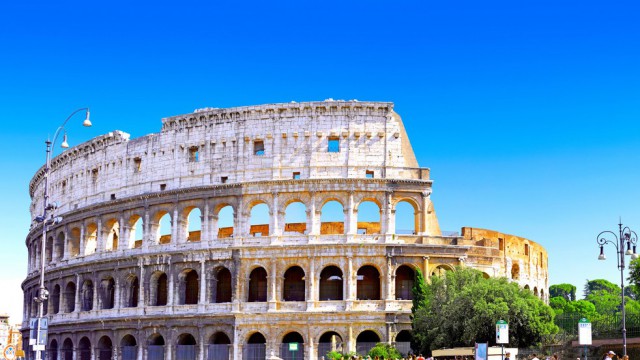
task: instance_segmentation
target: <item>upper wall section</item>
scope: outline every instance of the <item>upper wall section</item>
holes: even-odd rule
[[[323,101],[198,110],[191,114],[176,116],[163,119],[161,132],[130,140],[128,134],[118,131],[103,135],[68,150],[53,159],[49,180],[50,199],[59,203],[61,213],[97,203],[141,194],[195,187],[235,183],[291,179],[354,178],[378,178],[416,180],[430,184],[428,169],[419,168],[401,119],[393,110],[392,102]],[[44,169],[40,168],[30,183],[31,207],[32,219],[41,211],[44,182]]]

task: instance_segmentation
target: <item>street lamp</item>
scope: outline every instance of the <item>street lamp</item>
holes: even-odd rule
[[[620,271],[621,281],[622,318],[623,355],[627,355],[626,322],[624,283],[625,255],[631,255],[632,260],[638,258],[638,254],[636,252],[637,234],[628,227],[623,227],[621,220],[619,224],[619,235],[611,231],[602,231],[597,237],[597,242],[600,247],[600,253],[597,260],[606,260],[606,257],[604,253],[604,244],[608,243],[614,245],[616,249],[618,267]],[[626,252],[625,249],[625,242],[626,244]]]
[[[46,147],[46,161],[44,169],[44,184],[43,207],[43,213],[35,218],[36,221],[43,223],[41,244],[40,251],[40,278],[38,295],[34,300],[38,305],[38,313],[36,334],[36,345],[35,349],[36,355],[36,360],[41,360],[41,350],[44,346],[41,347],[41,336],[40,332],[41,328],[41,320],[43,317],[43,304],[48,298],[49,294],[44,285],[45,257],[46,235],[48,227],[60,223],[63,217],[53,217],[53,211],[58,207],[55,202],[49,203],[48,198],[48,179],[50,168],[52,148],[58,136],[68,121],[76,114],[82,111],[86,111],[86,116],[82,126],[90,127],[91,125],[89,108],[80,108],[71,113],[63,123],[57,128],[52,141],[45,141]],[[68,148],[67,136],[65,131],[61,148]]]

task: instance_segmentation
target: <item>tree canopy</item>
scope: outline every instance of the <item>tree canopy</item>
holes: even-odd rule
[[[528,290],[523,289],[504,278],[493,278],[485,279],[479,271],[469,268],[457,268],[456,271],[448,272],[442,277],[433,276],[430,284],[425,285],[425,298],[414,311],[413,325],[414,351],[429,354],[431,350],[444,347],[471,346],[476,342],[486,342],[495,345],[495,322],[501,319],[509,322],[510,332],[510,346],[525,347],[541,342],[545,336],[556,333],[558,328],[553,322],[553,310]]]
[[[553,285],[549,287],[549,294],[551,298],[556,297],[562,297],[568,301],[576,301],[576,286],[566,283],[561,284]]]

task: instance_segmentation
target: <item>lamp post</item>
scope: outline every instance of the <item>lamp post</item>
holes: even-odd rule
[[[89,108],[80,108],[71,113],[63,123],[57,128],[52,141],[46,140],[46,161],[44,169],[44,184],[43,207],[43,213],[35,218],[36,222],[43,223],[40,253],[40,278],[38,295],[34,300],[38,305],[38,314],[37,321],[35,355],[36,360],[41,360],[41,349],[44,350],[44,344],[40,345],[41,339],[41,321],[43,317],[43,311],[44,301],[48,299],[49,294],[44,285],[45,257],[46,235],[48,227],[62,222],[62,217],[53,217],[53,211],[58,207],[55,202],[49,204],[48,185],[48,179],[50,168],[52,148],[56,141],[58,136],[68,121],[76,114],[82,111],[86,111],[86,117],[82,125],[89,128],[91,125]],[[65,131],[61,148],[68,148],[67,137]]]
[[[620,219],[618,235],[611,231],[602,231],[597,237],[597,242],[600,247],[600,255],[598,256],[598,260],[606,260],[606,256],[604,254],[604,244],[608,243],[614,245],[616,249],[616,256],[618,267],[620,271],[622,315],[622,328],[623,350],[623,355],[627,355],[626,322],[624,283],[625,255],[631,255],[632,260],[638,258],[638,254],[636,252],[637,234],[628,227],[623,227]],[[625,242],[626,244],[626,252],[625,249]]]

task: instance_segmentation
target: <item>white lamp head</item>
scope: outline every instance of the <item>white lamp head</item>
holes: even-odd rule
[[[61,147],[65,149],[69,147],[69,145],[67,141],[67,136],[66,131],[63,138],[63,142],[61,143]]]
[[[603,247],[601,244],[600,249],[600,254],[598,258],[598,260],[606,260],[606,256],[605,256]]]
[[[91,121],[90,120],[90,112],[88,108],[86,111],[86,117],[84,121],[83,122],[83,126],[87,127],[91,127],[92,125]]]

